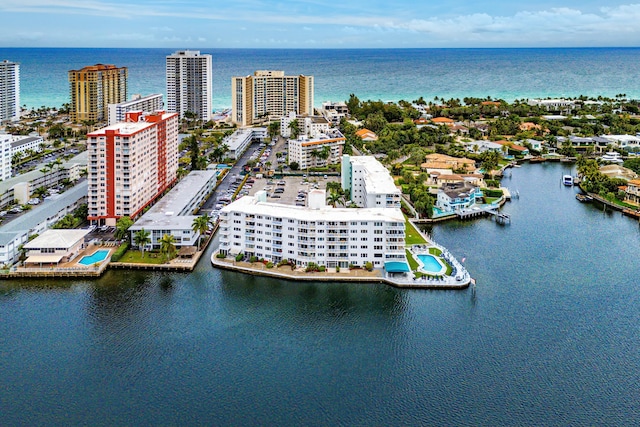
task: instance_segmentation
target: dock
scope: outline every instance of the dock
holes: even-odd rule
[[[510,215],[505,213],[499,212],[495,206],[486,206],[486,207],[461,210],[456,212],[459,219],[467,219],[486,215],[490,215],[495,218],[497,223],[504,224],[511,223],[511,219]]]

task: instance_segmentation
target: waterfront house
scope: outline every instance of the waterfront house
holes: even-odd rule
[[[624,202],[635,205],[640,207],[640,179],[635,179],[630,181],[629,181],[626,188],[625,197]]]
[[[482,193],[479,188],[467,182],[457,182],[445,184],[438,190],[437,196],[436,207],[440,209],[443,213],[459,211],[473,206],[476,204],[476,199],[482,197]]]
[[[89,229],[49,229],[22,247],[27,251],[27,258],[24,263],[26,265],[35,265],[39,266],[48,265],[57,265],[61,262],[68,262],[76,258],[81,251],[85,248],[85,236],[89,233]]]

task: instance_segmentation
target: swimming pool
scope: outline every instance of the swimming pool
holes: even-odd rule
[[[92,265],[96,263],[104,261],[109,254],[109,250],[101,249],[103,250],[98,250],[91,255],[87,256],[83,256],[77,263],[87,266]]]
[[[428,254],[420,254],[416,256],[421,264],[422,264],[420,268],[421,271],[428,274],[443,274],[446,272],[446,268],[444,266],[435,256]]]

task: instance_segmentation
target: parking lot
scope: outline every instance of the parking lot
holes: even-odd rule
[[[315,188],[326,190],[327,183],[334,181],[339,182],[339,177],[333,176],[325,178],[321,176],[318,177],[314,176],[307,178],[303,176],[289,176],[282,179],[255,178],[249,179],[243,188],[245,194],[252,195],[261,190],[267,191],[267,201],[270,202],[302,206],[306,206],[308,192]]]

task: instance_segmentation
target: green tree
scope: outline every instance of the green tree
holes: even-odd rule
[[[134,243],[141,251],[141,255],[144,259],[144,250],[145,246],[151,243],[150,232],[142,229],[135,232],[133,238]]]
[[[166,262],[174,258],[176,253],[175,238],[172,234],[164,234],[162,238],[159,240],[160,246],[160,251],[164,258],[165,262]]]
[[[129,240],[129,235],[128,230],[133,224],[133,220],[128,216],[123,216],[116,221],[116,229],[114,235],[115,238],[119,240],[125,239]]]
[[[268,133],[271,139],[272,139],[277,136],[280,132],[280,125],[281,127],[280,121],[273,121],[275,122],[271,122],[268,126]]]

